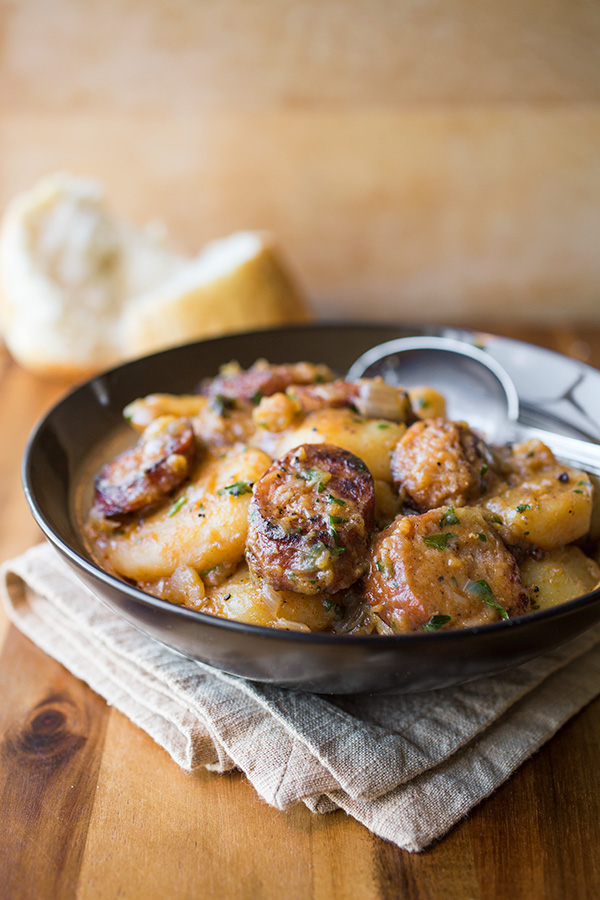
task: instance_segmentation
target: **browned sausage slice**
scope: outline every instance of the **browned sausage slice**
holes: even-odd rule
[[[191,424],[187,419],[170,416],[161,416],[153,421],[144,431],[136,444],[102,467],[95,480],[95,505],[107,517],[130,513],[152,505],[162,499],[183,482],[190,472],[196,453],[196,442]]]
[[[351,586],[364,572],[367,565],[367,548],[374,522],[374,481],[365,464],[353,454],[333,445],[323,444],[304,444],[275,462],[255,485],[249,513],[249,530],[246,553],[250,569],[277,589],[312,594],[322,592],[333,593]]]
[[[400,440],[392,454],[391,463],[392,476],[397,487],[405,492],[410,503],[414,508],[422,512],[445,505],[463,506],[477,503],[489,489],[495,477],[492,456],[484,441],[468,428],[467,424],[438,417],[416,423],[410,426]]]
[[[379,615],[395,631],[436,630],[442,627],[457,628],[484,624],[524,613],[528,606],[528,596],[522,583],[516,560],[504,545],[491,522],[489,514],[478,508],[450,508],[434,509],[420,515],[399,517],[375,539],[371,550],[369,571],[364,581],[365,597]]]
[[[290,386],[327,382],[333,380],[333,374],[327,366],[303,362],[283,365],[271,365],[260,359],[249,369],[229,374],[223,374],[204,382],[199,390],[202,394],[211,398],[221,398],[222,402],[238,401],[244,404],[256,403],[260,397],[283,392]]]

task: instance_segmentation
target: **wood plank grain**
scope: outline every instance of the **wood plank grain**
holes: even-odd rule
[[[88,0],[84,6],[64,0],[30,0],[26,3],[6,3],[5,54],[6,98],[11,105],[59,108],[120,108],[132,113],[159,108],[173,108],[182,114],[208,107],[354,107],[367,104],[394,105],[439,102],[579,102],[600,97],[600,78],[596,56],[600,25],[600,13],[594,1],[535,0],[474,4],[467,0],[391,3],[386,0],[305,0],[301,4],[271,0],[223,0],[216,4],[161,0],[146,5],[132,0]]]
[[[108,711],[105,702],[15,630],[11,628],[0,658],[0,690],[3,700],[0,718],[0,803],[2,810],[2,838],[0,842],[0,882],[4,896],[13,900],[74,897],[88,826],[94,802]]]
[[[79,900],[104,900],[109,897],[127,896],[128,900],[145,900],[149,897],[169,896],[173,898],[225,896],[230,900],[278,900],[283,896],[292,900],[328,900],[332,897],[372,898],[374,884],[371,837],[367,830],[341,812],[325,816],[314,815],[301,805],[284,814],[266,805],[238,772],[220,776],[204,771],[193,777],[183,773],[153,741],[117,712],[110,717],[97,794],[89,829],[80,878]]]
[[[547,900],[587,900],[600,895],[600,860],[592,848],[600,846],[600,795],[596,770],[600,743],[600,700],[596,700],[590,707],[565,725],[548,745],[523,765],[495,795],[476,809],[468,821],[476,867],[481,887],[481,900],[495,900],[499,897],[510,897],[514,900],[530,900],[537,897]]]

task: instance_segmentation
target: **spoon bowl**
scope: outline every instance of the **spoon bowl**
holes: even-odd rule
[[[348,380],[380,376],[388,383],[408,388],[426,385],[439,390],[446,398],[448,416],[455,420],[463,420],[493,443],[524,441],[533,438],[541,440],[563,461],[600,476],[600,444],[575,438],[523,423],[520,419],[518,392],[509,374],[496,360],[480,348],[461,340],[424,335],[396,339],[382,343],[368,350],[357,359],[350,368],[347,375]]]

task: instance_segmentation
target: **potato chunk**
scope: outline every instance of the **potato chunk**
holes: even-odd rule
[[[242,559],[247,532],[248,507],[252,493],[252,486],[264,473],[272,461],[267,454],[257,449],[227,451],[220,458],[211,457],[201,466],[192,482],[152,515],[109,536],[104,553],[106,561],[117,573],[140,582],[149,582],[172,575],[179,566],[191,566],[201,574],[223,564],[235,564]]]
[[[507,460],[508,472],[505,486],[490,497],[483,500],[483,505],[494,515],[506,543],[510,545],[535,546],[545,549],[552,549],[572,542],[587,534],[591,521],[593,489],[589,476],[583,472],[564,465],[556,460],[551,451],[538,440],[532,440],[514,446],[512,455]]]
[[[343,614],[343,609],[335,604],[335,598],[320,595],[312,596],[290,591],[276,591],[260,579],[253,579],[246,565],[242,564],[233,576],[220,586],[207,588],[204,611],[236,621],[287,630],[304,631],[324,631]]]
[[[290,450],[302,444],[334,444],[352,453],[364,461],[374,478],[391,482],[390,454],[407,428],[404,424],[383,420],[365,418],[348,409],[322,409],[307,415],[300,427],[285,434],[277,446],[277,455],[282,456]]]
[[[563,603],[582,595],[594,589],[600,581],[600,568],[596,562],[585,555],[581,549],[575,546],[568,546],[549,551],[542,559],[527,558],[520,567],[523,582],[530,594],[533,607],[544,609]]]

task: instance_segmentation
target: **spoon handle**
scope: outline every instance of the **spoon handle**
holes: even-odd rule
[[[593,474],[600,476],[600,444],[550,432],[540,428],[519,423],[514,423],[514,438],[521,441],[533,438],[538,439],[548,446],[557,457],[563,461]]]

